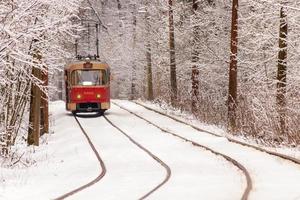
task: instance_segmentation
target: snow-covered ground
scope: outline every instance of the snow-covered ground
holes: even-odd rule
[[[170,130],[193,141],[206,145],[215,150],[223,153],[241,162],[249,170],[254,186],[253,190],[249,197],[252,199],[300,199],[300,166],[295,164],[261,152],[252,149],[228,142],[226,138],[221,139],[203,132],[199,132],[188,126],[185,126],[173,120],[148,110],[131,102],[125,101],[114,101],[132,111],[141,115],[152,122],[161,126],[165,129]]]
[[[65,107],[63,102],[56,102],[51,104],[51,112],[55,119],[52,129],[54,130],[54,134],[47,136],[47,142],[42,143],[40,147],[34,148],[35,153],[30,153],[36,164],[28,168],[17,168],[9,169],[1,168],[0,173],[0,200],[12,200],[16,199],[20,200],[31,199],[53,199],[77,187],[83,183],[86,183],[95,178],[101,169],[86,139],[77,125],[74,118],[65,111]],[[27,149],[32,151],[31,147]]]
[[[159,190],[152,195],[151,195],[149,199],[196,199],[202,198],[207,199],[239,199],[242,195],[245,184],[244,176],[236,167],[222,158],[204,150],[193,146],[191,144],[166,134],[144,121],[123,110],[113,106],[107,117],[117,124],[120,128],[124,130],[142,144],[149,148],[153,153],[159,157],[169,165],[172,171],[172,175],[169,182]],[[123,102],[126,104],[129,102]]]
[[[79,118],[79,120],[93,142],[99,152],[101,157],[105,163],[107,172],[103,179],[97,184],[75,195],[70,197],[70,199],[95,199],[96,196],[99,199],[137,199],[145,194],[152,189],[162,181],[166,173],[164,169],[158,163],[132,143],[124,136],[101,117],[97,118]]]
[[[166,104],[154,104],[150,102],[137,101],[137,103],[139,103],[153,109],[168,115],[176,118],[187,123],[213,133],[224,136],[243,142],[273,151],[279,153],[287,155],[295,158],[300,159],[300,146],[292,148],[292,147],[281,146],[271,147],[268,145],[259,144],[253,139],[249,138],[245,138],[241,136],[234,136],[226,132],[226,128],[224,127],[220,127],[203,123],[198,120],[193,116],[187,113],[182,112],[179,110],[177,110]]]
[[[147,198],[149,199],[214,199],[227,200],[240,199],[246,185],[244,174],[233,165],[221,157],[169,135],[161,131],[148,123],[113,105],[111,109],[106,113],[107,118],[113,122],[134,139],[169,166],[171,170],[171,176],[168,182]],[[64,108],[64,102],[53,102],[51,106],[51,111],[54,118],[53,128],[54,134],[48,135],[46,141],[39,148],[35,148],[35,153],[31,156],[37,163],[28,168],[16,168],[9,169],[1,168],[0,175],[0,199],[10,200],[19,199],[53,199],[89,182],[97,177],[102,171],[101,167],[72,115],[68,114]],[[166,171],[163,167],[111,125],[102,117],[87,118],[78,117],[79,120],[94,144],[105,164],[107,173],[98,183],[68,198],[69,199],[138,199],[162,182],[166,175]],[[200,132],[153,112],[147,110],[131,102],[118,100],[117,103],[141,115],[159,126],[234,158],[245,166],[249,171],[252,178],[254,187],[250,195],[250,199],[292,199],[300,199],[300,166],[260,152],[228,142],[225,138],[218,138]],[[219,128],[204,126],[214,132],[224,134]]]

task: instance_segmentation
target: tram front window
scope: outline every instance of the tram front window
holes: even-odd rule
[[[106,71],[104,70],[76,70],[72,72],[72,85],[86,86],[105,85],[106,85],[107,82],[106,77]]]

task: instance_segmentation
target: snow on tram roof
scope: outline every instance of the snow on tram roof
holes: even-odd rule
[[[84,68],[84,65],[89,63],[92,64],[92,68],[97,69],[97,68],[104,69],[109,68],[109,65],[107,63],[96,60],[85,60],[87,61],[82,60],[78,60],[78,61],[71,62],[69,63],[65,66],[65,70],[69,70],[78,69]]]

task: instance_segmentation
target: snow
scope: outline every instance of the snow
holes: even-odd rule
[[[113,107],[107,117],[114,122],[133,137],[150,149],[153,153],[167,163],[170,167],[172,171],[172,175],[170,181],[164,186],[152,195],[151,195],[149,199],[199,199],[199,197],[205,197],[205,199],[239,199],[242,195],[243,189],[245,186],[245,181],[242,173],[237,170],[231,163],[229,163],[222,158],[204,150],[193,146],[192,145],[174,137],[166,134],[162,132],[158,129],[150,125],[146,122],[114,106]],[[121,119],[119,115],[123,116]],[[219,192],[215,192],[217,189]]]
[[[71,197],[70,199],[92,199],[96,196],[100,199],[137,199],[142,196],[157,185],[162,181],[166,173],[164,169],[150,157],[142,151],[117,130],[105,121],[103,117],[97,118],[79,118],[82,125],[86,130],[101,156],[107,168],[107,172],[103,179],[97,184]]]
[[[113,105],[111,109],[106,113],[107,118],[168,165],[171,169],[172,173],[168,182],[147,198],[150,199],[216,199],[225,200],[240,199],[246,185],[245,178],[241,171],[229,162],[222,158],[161,131],[148,123]],[[52,126],[54,133],[45,137],[40,147],[36,148],[28,147],[28,153],[37,163],[27,168],[21,167],[9,169],[1,167],[0,176],[0,199],[54,199],[95,179],[102,171],[101,167],[72,115],[65,111],[65,103],[60,101],[52,103],[50,109],[55,121]],[[134,144],[120,132],[109,124],[103,117],[78,117],[99,153],[105,164],[107,173],[98,183],[68,198],[73,199],[138,199],[154,188],[164,180],[167,172],[160,164]],[[248,169],[252,178],[254,187],[250,195],[250,199],[300,199],[300,166],[273,156],[245,147],[231,143],[224,137],[216,137],[200,132],[153,112],[147,110],[131,102],[122,100],[114,100],[119,104],[141,115],[154,123],[182,136],[211,148],[235,159]],[[218,133],[220,129],[211,127],[211,131]]]
[[[82,184],[88,182],[92,179],[95,178],[101,169],[91,149],[89,148],[88,143],[83,134],[82,135],[78,126],[77,126],[73,117],[65,112],[65,106],[63,102],[56,102],[51,105],[51,111],[55,119],[55,123],[53,129],[55,134],[48,136],[48,144],[43,144],[34,150],[35,152],[31,158],[36,160],[36,164],[28,168],[20,168],[6,169],[2,168],[0,174],[1,178],[0,191],[0,199],[10,200],[39,199],[42,197],[45,199],[52,199],[57,197],[64,193],[68,192]]]
[[[191,115],[187,113],[177,110],[166,104],[160,104],[160,105],[149,102],[144,102],[140,100],[136,102],[153,109],[161,112],[185,122],[217,135],[224,136],[246,143],[263,148],[267,149],[271,151],[279,153],[293,157],[297,159],[300,159],[300,146],[298,147],[292,147],[280,146],[270,147],[270,145],[257,144],[257,140],[253,138],[248,137],[246,138],[240,135],[241,136],[235,136],[230,134],[226,132],[226,128],[224,127],[208,124],[201,122]]]
[[[132,111],[141,115],[156,124],[160,124],[163,128],[171,130],[180,135],[189,139],[208,146],[213,149],[221,152],[241,162],[248,170],[253,181],[254,187],[252,192],[250,195],[250,199],[296,199],[300,198],[300,166],[290,162],[252,149],[228,142],[226,139],[221,140],[204,132],[197,131],[190,127],[185,126],[171,119],[145,109],[133,103],[126,101],[116,101],[116,102]]]

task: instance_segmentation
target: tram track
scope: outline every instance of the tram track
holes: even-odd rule
[[[143,117],[133,112],[114,102],[112,102],[113,104],[122,109],[139,118],[143,120],[162,131],[163,132],[186,142],[188,142],[192,144],[194,146],[203,149],[223,158],[234,165],[236,167],[243,173],[246,179],[246,186],[242,195],[241,200],[247,200],[252,189],[252,181],[249,173],[245,167],[240,163],[236,160],[232,158],[231,157],[216,151],[204,145],[202,145],[194,141],[188,139],[170,131],[163,128],[155,124]]]
[[[166,172],[166,174],[162,182],[161,182],[145,194],[138,198],[140,200],[146,199],[148,197],[153,193],[159,189],[165,184],[168,182],[171,176],[171,170],[169,166],[159,158],[142,145],[136,141],[131,137],[124,131],[117,126],[110,120],[104,115],[103,116],[103,117],[106,121],[111,126],[117,130],[122,134],[132,143],[147,154],[152,158],[164,168]],[[75,119],[82,132],[85,136],[89,144],[96,156],[101,166],[102,170],[100,174],[93,180],[88,183],[73,190],[64,194],[59,197],[55,198],[55,200],[62,200],[67,198],[86,189],[99,182],[106,174],[106,168],[104,163],[95,147],[87,133],[82,125],[76,116],[74,116]]]
[[[104,119],[112,126],[125,136],[127,138],[134,144],[139,148],[149,155],[151,157],[163,167],[166,171],[166,175],[163,181],[155,187],[138,199],[140,200],[145,199],[151,195],[153,193],[159,189],[165,184],[168,182],[171,176],[171,169],[168,165],[142,145],[136,141],[124,131],[116,125],[104,115],[103,114]]]
[[[207,136],[201,135],[198,136],[194,134],[193,136],[189,134],[183,134],[192,140],[198,141],[202,141],[201,138],[205,139],[203,142],[208,145],[214,149],[219,149],[218,145],[211,144],[207,143],[206,138],[210,135],[216,138],[222,138],[226,139],[229,145],[230,143],[238,149],[246,148],[245,149],[246,152],[252,152],[258,155],[260,153],[261,155],[260,162],[263,161],[263,157],[267,158],[268,156],[270,161],[275,162],[282,163],[277,168],[277,169],[284,165],[288,168],[294,169],[296,171],[289,173],[288,171],[285,173],[288,177],[292,174],[296,175],[296,178],[299,174],[299,170],[300,160],[296,158],[272,151],[236,140],[229,137],[225,137],[208,131],[195,126],[179,119],[156,110],[144,105],[137,102],[131,102],[140,106],[149,111],[149,116],[153,116],[150,114],[151,110],[152,112],[168,118],[170,119],[169,124],[172,120],[182,124],[195,130],[197,130],[193,133],[201,132],[207,134]],[[249,162],[242,158],[240,159],[234,154],[230,153],[230,151],[226,151],[228,155],[233,155],[236,159],[240,161],[247,166],[249,171],[254,172],[252,177],[255,183],[260,182],[257,184],[255,184],[255,190],[253,190],[253,196],[264,193],[264,190],[258,190],[261,192],[257,193],[257,187],[261,187],[264,188],[262,184],[267,184],[266,179],[261,183],[261,178],[257,176],[256,170],[260,170],[261,166],[255,164],[255,160]],[[280,190],[275,190],[278,195],[283,195],[278,191],[281,191],[278,186],[279,185],[286,186],[279,182],[273,189],[277,188]],[[273,172],[271,173],[275,174],[268,179],[271,180],[275,177],[280,177],[284,176]],[[285,179],[285,183],[294,182],[290,179]],[[269,176],[268,170],[266,167],[263,167],[265,171]],[[152,122],[157,124],[157,120],[151,120]],[[297,193],[293,193],[293,199]],[[270,186],[269,188],[270,192],[272,191]],[[261,172],[259,174],[263,175]],[[273,182],[268,182],[271,184]],[[297,191],[296,189],[292,191]],[[296,199],[299,197],[297,195]]]
[[[67,198],[75,194],[80,192],[89,187],[95,184],[101,180],[105,175],[106,173],[106,169],[105,164],[101,157],[100,156],[99,152],[96,149],[90,138],[87,133],[84,129],[75,115],[74,116],[74,117],[77,123],[80,128],[82,133],[83,133],[87,140],[96,157],[97,157],[98,163],[100,164],[101,168],[101,173],[93,180],[88,183],[81,186],[75,189],[60,196],[54,199],[57,200],[62,200]]]
[[[209,131],[205,130],[176,118],[164,113],[151,108],[140,103],[135,101],[131,101],[134,103],[145,108],[146,109],[151,111],[169,118],[175,121],[190,127],[200,132],[204,132],[213,136],[218,137],[224,137],[230,142],[247,147],[257,150],[261,152],[266,153],[270,155],[275,156],[280,158],[294,163],[298,165],[300,165],[300,160],[293,157],[282,154],[265,149],[260,147],[236,140],[229,137],[219,135]]]

